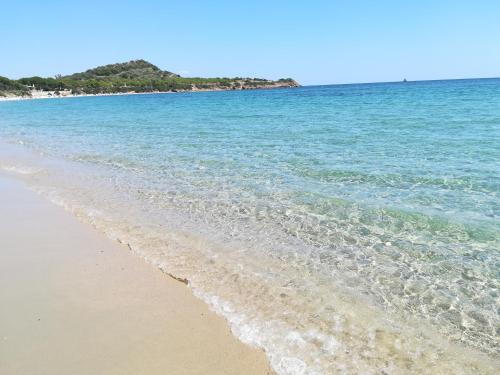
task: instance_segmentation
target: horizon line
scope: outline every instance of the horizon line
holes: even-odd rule
[[[496,76],[492,77],[479,77],[457,78],[448,78],[426,79],[409,80],[389,81],[382,81],[360,82],[334,83],[320,84],[307,84],[301,85],[302,87],[325,86],[335,86],[350,85],[379,84],[402,83],[409,83],[430,82],[449,81],[472,80],[481,80],[500,79],[500,76]]]

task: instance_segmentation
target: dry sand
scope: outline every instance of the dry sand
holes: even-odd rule
[[[195,298],[184,284],[174,280],[133,254],[124,246],[114,242],[92,228],[79,222],[71,215],[28,190],[22,183],[9,177],[0,176],[0,375],[40,375],[161,374],[165,375],[186,374],[272,374],[263,351],[246,346],[233,337],[225,321],[211,312],[203,302]]]

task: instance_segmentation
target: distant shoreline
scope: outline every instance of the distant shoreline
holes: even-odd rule
[[[260,87],[240,89],[224,89],[218,88],[200,89],[169,91],[159,91],[137,92],[132,91],[130,92],[103,93],[89,94],[77,94],[65,93],[61,95],[57,95],[52,91],[38,91],[30,96],[18,96],[14,95],[10,96],[0,96],[0,101],[19,101],[26,100],[49,99],[78,98],[76,97],[91,97],[114,96],[142,95],[153,94],[174,94],[181,93],[204,92],[233,91],[245,91],[264,90],[281,89],[294,88],[296,87],[280,86],[273,86],[269,87]]]
[[[109,93],[87,94],[78,94],[56,95],[48,95],[22,96],[16,96],[0,97],[0,101],[22,101],[27,100],[50,99],[62,99],[66,98],[89,97],[114,96],[138,95],[153,94],[168,94],[166,93],[173,94],[177,92],[166,91],[164,92],[136,92],[114,93]]]
[[[177,74],[162,69],[144,60],[133,60],[123,63],[110,64],[65,76],[57,75],[53,78],[34,76],[12,80],[6,77],[0,76],[0,100],[10,100],[36,98],[49,98],[56,97],[120,95],[143,93],[158,93],[212,91],[244,90],[297,87],[301,85],[291,78],[281,78],[277,80],[272,80],[260,78],[224,77],[207,78],[197,77],[182,77]]]

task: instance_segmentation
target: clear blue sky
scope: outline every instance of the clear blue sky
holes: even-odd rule
[[[165,69],[189,76],[255,76],[267,78],[293,77],[303,84],[317,84],[431,79],[500,76],[500,0],[324,0],[210,1],[88,0],[76,1],[24,0],[6,1],[1,3],[0,30],[0,75],[16,78],[33,75],[50,76],[70,73],[105,64],[143,58]]]

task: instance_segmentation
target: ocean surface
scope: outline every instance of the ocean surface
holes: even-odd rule
[[[131,250],[171,275],[188,279],[193,292],[226,318],[240,340],[264,348],[277,374],[493,374],[499,372],[500,200],[500,79],[485,79],[323,86],[273,90],[132,95],[0,102],[0,168],[25,180],[35,190],[128,246]]]

